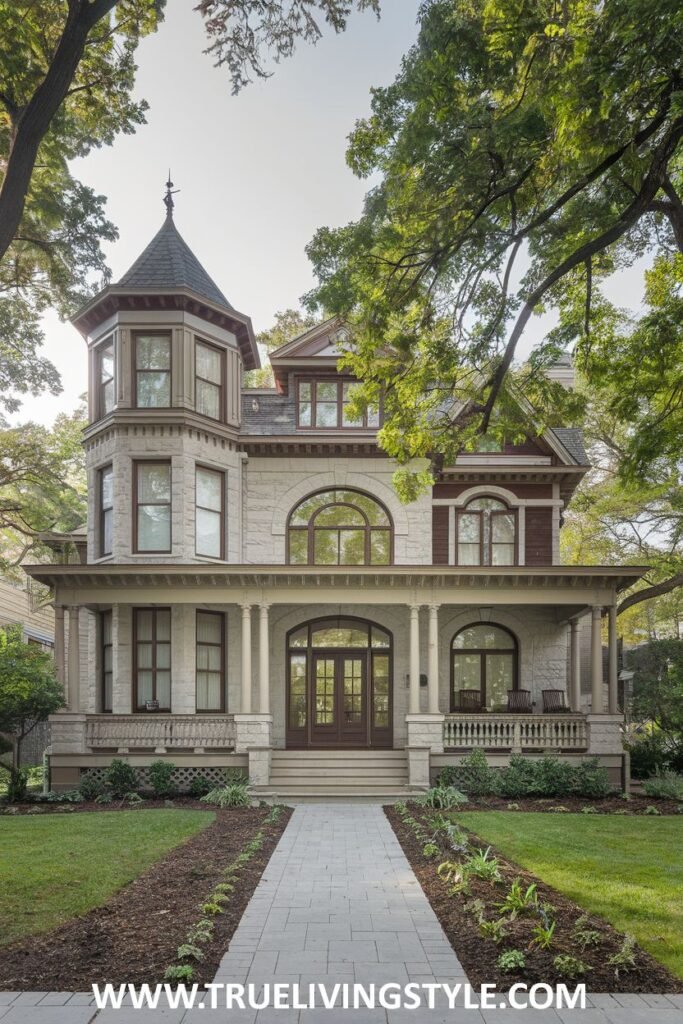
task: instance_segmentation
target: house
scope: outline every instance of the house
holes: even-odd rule
[[[432,491],[404,506],[392,488],[393,465],[376,444],[381,410],[355,418],[348,409],[350,378],[336,368],[345,328],[331,320],[308,331],[272,354],[274,389],[241,390],[242,372],[260,365],[251,319],[234,308],[180,236],[168,201],[165,223],[127,273],[92,299],[72,320],[87,342],[90,423],[84,433],[89,494],[86,562],[29,567],[30,576],[54,589],[57,669],[65,684],[69,707],[52,718],[51,774],[54,788],[74,787],[83,772],[103,772],[113,757],[124,756],[143,773],[153,759],[169,758],[185,782],[197,773],[216,779],[226,766],[243,767],[262,795],[299,796],[363,793],[385,796],[425,786],[441,767],[480,746],[498,763],[517,751],[554,751],[565,757],[599,756],[617,780],[623,764],[616,680],[616,595],[642,575],[641,567],[561,566],[558,547],[563,509],[588,468],[580,434],[576,429],[548,429],[522,443],[462,456],[442,469]],[[579,622],[590,621],[592,709],[581,713]],[[608,621],[610,654],[607,693],[603,692],[601,642],[603,614]],[[564,361],[557,371],[569,386],[572,369]]]

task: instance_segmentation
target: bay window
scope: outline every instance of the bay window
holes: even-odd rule
[[[195,407],[197,412],[212,419],[223,420],[224,414],[225,352],[212,346],[197,340],[195,346]]]
[[[101,558],[112,554],[113,538],[113,467],[109,465],[99,470],[99,504],[100,518],[99,541],[99,553]]]
[[[151,710],[170,711],[171,667],[171,613],[169,608],[139,608],[134,610],[133,628],[134,638],[134,694],[135,710],[140,711]]]
[[[144,334],[135,334],[134,341],[135,390],[135,403],[138,408],[168,408],[171,404],[171,335],[162,333]]]
[[[102,418],[113,410],[115,402],[114,367],[114,346],[113,339],[109,338],[98,346],[95,352],[96,370],[96,414],[97,418]]]
[[[224,473],[197,465],[195,483],[195,554],[220,559],[224,557]]]

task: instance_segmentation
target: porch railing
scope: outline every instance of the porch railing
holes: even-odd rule
[[[164,714],[142,715],[119,715],[104,714],[88,716],[86,723],[86,746],[92,749],[116,749],[119,753],[137,749],[152,749],[156,752],[185,749],[190,750],[233,749],[235,745],[235,723],[232,715],[176,715]]]
[[[584,716],[567,714],[555,715],[471,714],[456,714],[446,715],[444,726],[444,747],[462,749],[482,748],[518,751],[529,749],[544,750],[585,750],[588,745],[588,727]]]

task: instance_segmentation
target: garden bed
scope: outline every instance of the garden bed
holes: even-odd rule
[[[203,914],[201,907],[217,884],[225,881],[225,871],[261,831],[261,847],[240,866],[234,889],[212,918],[213,935],[202,943],[203,960],[193,963],[193,982],[210,982],[292,811],[280,807],[278,820],[272,822],[272,808],[215,809],[216,822],[173,850],[100,906],[52,931],[0,948],[0,990],[85,991],[94,983],[136,984],[161,982],[168,967],[178,963],[177,951]],[[114,810],[113,806],[78,804],[78,810]],[[206,811],[208,805],[184,800],[183,806],[194,805]],[[155,802],[146,800],[142,807],[149,809]]]
[[[407,823],[399,805],[386,807],[385,812],[419,881],[471,982],[476,985],[494,982],[500,991],[515,983],[585,984],[590,992],[670,993],[683,991],[683,983],[638,945],[633,947],[634,964],[610,965],[607,961],[623,952],[625,936],[599,917],[586,911],[530,873],[491,850],[490,856],[496,856],[501,880],[497,883],[471,875],[467,878],[467,891],[452,892],[453,882],[440,877],[437,870],[441,862],[463,860],[463,855],[455,853],[445,833],[436,831],[432,823],[436,811],[410,803],[406,813],[414,820]],[[520,910],[515,918],[494,906],[502,901],[517,878],[523,895],[534,884],[537,904],[544,912],[545,919],[531,907]],[[515,950],[523,954],[524,966],[512,971],[503,971],[498,962],[500,955]],[[555,925],[549,949],[532,943],[536,927],[546,927],[553,920]],[[566,969],[560,971],[554,962],[559,955],[581,961],[585,969],[571,976]],[[492,923],[503,918],[505,934],[497,941],[481,932],[480,919],[490,928]],[[484,851],[488,846],[467,832],[471,852]],[[589,943],[583,946],[577,936],[577,921],[584,936],[589,933]],[[425,856],[425,840],[434,844]]]
[[[604,798],[592,798],[568,796],[550,798],[530,797],[519,797],[514,800],[493,796],[484,796],[473,799],[462,805],[463,810],[483,810],[516,811],[542,813],[590,813],[628,815],[674,815],[683,813],[683,804],[674,800],[659,799],[634,794],[628,799],[618,795]]]

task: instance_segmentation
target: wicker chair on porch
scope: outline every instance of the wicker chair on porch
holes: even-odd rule
[[[507,693],[507,711],[510,713],[532,713],[531,691],[524,689],[517,690],[509,690]]]
[[[564,691],[549,689],[542,690],[543,710],[544,713],[568,713],[570,709],[566,702]]]
[[[481,692],[479,690],[465,689],[459,689],[459,708],[462,712],[469,713],[477,713],[481,712],[482,708]]]

